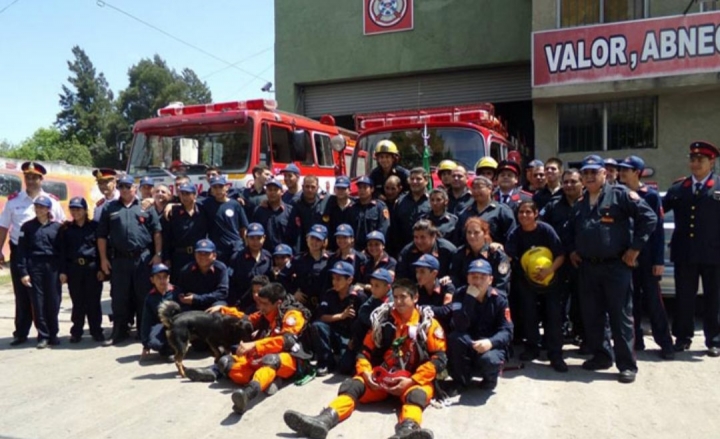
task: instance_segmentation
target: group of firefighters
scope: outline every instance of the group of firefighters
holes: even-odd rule
[[[704,297],[703,326],[708,356],[720,357],[720,178],[712,171],[719,150],[707,142],[692,142],[689,151],[691,175],[676,182],[663,198],[640,180],[646,163],[634,155],[618,162],[589,154],[578,168],[564,169],[561,159],[533,160],[523,170],[518,162],[482,157],[472,170],[446,159],[435,169],[442,184],[432,189],[428,169],[400,167],[400,154],[394,142],[383,139],[375,148],[376,169],[356,180],[357,196],[350,195],[351,180],[338,176],[331,195],[321,193],[317,176],[303,175],[292,163],[282,170],[282,181],[263,165],[254,167],[252,185],[236,191],[216,167],[207,168],[209,191],[200,194],[187,176],[177,175],[174,189],[100,168],[94,174],[103,197],[96,205],[91,222],[87,200],[74,197],[69,203],[71,218],[67,222],[57,201],[40,187],[46,171],[38,162],[23,163],[25,190],[10,196],[0,219],[0,244],[10,235],[10,263],[16,307],[13,347],[27,342],[31,323],[36,323],[38,348],[60,344],[58,322],[62,283],[67,283],[72,303],[71,343],[81,342],[86,318],[92,339],[109,345],[124,342],[135,323],[145,359],[154,349],[164,356],[173,354],[161,318],[164,301],[177,301],[182,311],[199,310],[247,319],[254,328],[253,341],[237,341],[237,348],[206,368],[184,368],[189,380],[212,381],[225,377],[242,386],[231,395],[235,412],[243,413],[261,392],[271,392],[276,377],[300,380],[333,372],[353,376],[341,384],[338,397],[315,417],[288,410],[283,418],[289,427],[308,438],[324,438],[333,426],[350,416],[356,405],[396,396],[403,402],[394,438],[429,438],[433,432],[421,427],[422,411],[437,394],[463,392],[477,376],[482,389],[495,389],[504,363],[513,355],[513,342],[524,345],[520,361],[535,361],[545,349],[551,367],[558,372],[568,372],[562,353],[565,341],[579,342],[582,353],[591,356],[581,367],[591,371],[618,367],[620,383],[634,382],[638,369],[634,351],[645,349],[641,321],[647,312],[661,358],[669,360],[690,346],[694,330],[695,296],[702,277]],[[663,211],[675,211],[675,227],[671,247],[677,298],[672,334],[658,285],[664,268]],[[110,281],[113,329],[109,340],[104,339],[100,301],[103,282]]]

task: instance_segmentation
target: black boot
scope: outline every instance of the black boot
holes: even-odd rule
[[[402,422],[395,425],[395,434],[388,439],[433,439],[434,436],[431,430],[422,428],[414,420],[407,419]]]
[[[185,368],[185,373],[187,378],[194,382],[215,382],[219,377],[219,373],[215,367],[206,367],[204,368]]]
[[[339,420],[338,412],[329,407],[323,409],[318,416],[311,416],[302,414],[293,410],[289,410],[284,413],[284,420],[287,426],[300,435],[312,439],[325,439],[329,431],[338,424]]]
[[[256,381],[252,381],[247,385],[233,392],[231,396],[233,403],[233,411],[238,414],[243,414],[248,408],[249,403],[260,394],[261,389],[260,384]]]

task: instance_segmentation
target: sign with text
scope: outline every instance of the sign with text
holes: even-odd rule
[[[413,7],[414,0],[363,0],[363,20],[364,34],[368,35],[409,30],[413,29],[414,12]]]
[[[707,13],[651,19],[537,32],[533,33],[533,87],[632,79],[720,71],[720,12]]]

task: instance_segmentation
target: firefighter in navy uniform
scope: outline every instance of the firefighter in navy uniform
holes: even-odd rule
[[[301,191],[299,181],[301,173],[299,168],[293,163],[289,163],[281,172],[283,178],[283,182],[286,188],[282,195],[282,201],[289,206],[294,207],[295,202],[301,195]]]
[[[230,198],[228,194],[229,187],[225,177],[218,177],[210,181],[210,191],[211,197],[204,199],[201,205],[201,209],[206,216],[208,224],[208,237],[217,247],[218,259],[226,264],[244,248],[243,240],[248,224],[245,208],[236,200]]]
[[[517,219],[517,210],[520,202],[532,200],[533,195],[519,187],[520,165],[514,161],[504,160],[499,163],[497,170],[497,188],[493,195],[494,201],[502,203],[511,208]]]
[[[257,223],[250,223],[246,235],[246,245],[244,250],[236,255],[236,259],[230,261],[230,288],[227,301],[230,306],[235,306],[242,310],[245,310],[252,305],[252,295],[246,294],[251,288],[252,280],[255,276],[262,275],[270,276],[272,271],[273,263],[273,255],[263,247],[266,237],[265,230],[261,224]],[[275,247],[287,246],[283,244],[279,244]],[[285,248],[281,247],[281,252]]]
[[[634,383],[638,369],[634,351],[634,325],[632,311],[632,270],[637,262],[637,258],[656,226],[657,217],[650,207],[634,192],[621,185],[610,185],[607,181],[602,158],[592,154],[583,160],[581,170],[583,182],[586,190],[582,199],[575,204],[569,227],[567,247],[572,263],[580,268],[581,306],[585,328],[586,343],[594,356],[583,363],[582,368],[589,370],[600,370],[612,367],[613,357],[609,344],[604,340],[606,321],[610,324],[615,362],[620,372],[617,380],[622,383]]]
[[[350,207],[350,216],[352,220],[351,224],[355,232],[355,248],[361,251],[365,249],[367,243],[366,238],[367,234],[376,231],[386,234],[390,224],[390,216],[389,211],[385,203],[381,200],[372,199],[373,191],[373,185],[372,180],[368,177],[363,175],[356,183],[358,191],[358,197],[357,202]]]
[[[177,282],[181,271],[183,267],[194,260],[194,247],[196,242],[207,237],[208,231],[208,224],[207,219],[197,203],[196,187],[192,184],[186,184],[179,187],[180,204],[173,205],[166,219],[160,219],[163,231],[163,238],[164,252],[163,259],[170,262],[171,276],[171,282]]]
[[[334,195],[326,197],[319,207],[321,214],[322,224],[330,231],[336,230],[340,224],[350,224],[354,222],[352,216],[354,212],[351,208],[355,202],[349,194],[350,182],[349,178],[345,176],[340,176],[336,178],[334,186]],[[337,243],[333,239],[328,244],[328,250],[333,251],[337,250]]]
[[[515,227],[516,221],[512,209],[505,204],[492,200],[492,190],[493,182],[485,177],[479,176],[473,180],[471,192],[473,196],[474,202],[460,214],[455,232],[454,243],[461,245],[465,243],[464,228],[466,221],[471,217],[478,217],[484,220],[489,224],[491,236],[493,241],[504,245],[510,230]]]
[[[633,306],[636,338],[635,343],[635,350],[645,350],[642,324],[642,319],[644,308],[648,311],[652,328],[652,334],[655,341],[661,349],[661,357],[665,359],[674,359],[673,341],[661,294],[660,281],[664,268],[664,235],[662,202],[658,192],[639,181],[640,176],[645,167],[645,163],[640,157],[630,156],[618,163],[621,182],[634,191],[652,208],[658,218],[657,224],[647,244],[641,252],[638,258],[638,265],[633,272]]]
[[[400,179],[402,188],[401,192],[406,192],[410,190],[408,182],[410,174],[408,170],[398,164],[400,159],[399,151],[395,143],[390,140],[380,140],[375,147],[374,156],[378,165],[370,172],[369,177],[372,181],[374,186],[374,197],[379,198],[384,200],[384,188],[386,180],[391,176],[396,176]]]
[[[428,191],[427,193],[428,177],[429,177],[423,168],[417,167],[411,170],[409,179],[410,183],[410,191],[401,196],[395,205],[388,233],[388,252],[392,255],[398,255],[402,249],[413,241],[413,226],[422,216],[427,214],[431,211]]]
[[[292,220],[297,230],[298,235],[295,242],[286,243],[299,253],[307,251],[307,244],[305,238],[311,227],[322,222],[322,216],[320,210],[324,196],[318,193],[319,187],[319,181],[316,175],[308,175],[303,178],[302,191],[296,198],[294,202]]]
[[[446,190],[439,188],[432,189],[429,195],[431,210],[418,219],[427,219],[436,227],[439,233],[440,237],[447,239],[452,239],[457,223],[458,219],[457,215],[450,213],[447,209],[449,199]]]
[[[289,242],[291,243],[297,240],[296,224],[292,221],[292,207],[284,202],[282,198],[282,183],[273,177],[267,180],[265,191],[267,197],[261,204],[256,207],[251,217],[249,218],[252,222],[264,225],[266,237],[264,243],[264,248],[269,251],[272,251],[276,245]]]
[[[675,351],[681,351],[689,349],[694,332],[695,299],[700,278],[702,278],[703,294],[703,329],[708,356],[720,357],[720,324],[719,320],[720,296],[720,177],[713,172],[715,161],[720,153],[716,147],[708,142],[699,141],[690,144],[690,165],[691,175],[674,184],[668,191],[663,201],[663,206],[666,212],[674,211],[675,226],[670,247],[673,265],[676,291],[676,309],[673,324],[673,334],[676,338]]]
[[[103,206],[107,205],[111,201],[116,200],[120,194],[116,187],[117,185],[117,174],[115,170],[108,168],[100,168],[93,171],[93,175],[96,179],[98,190],[104,195],[101,199],[97,201],[93,213],[93,221],[98,222],[101,216]]]

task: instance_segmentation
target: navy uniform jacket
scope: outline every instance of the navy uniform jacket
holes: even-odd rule
[[[382,268],[394,273],[395,273],[397,265],[397,260],[389,255],[385,252],[377,262],[366,252],[364,252],[366,259],[364,267],[362,270],[363,276],[357,280],[363,284],[369,284],[371,274],[376,270]]]
[[[524,201],[529,201],[533,199],[533,194],[525,191],[518,187],[512,189],[508,195],[508,201],[506,202],[504,201],[504,197],[499,188],[496,189],[493,194],[493,200],[499,203],[505,204],[506,206],[510,207],[515,215],[517,215],[517,211],[520,203]]]
[[[492,251],[488,245],[476,254],[469,246],[465,245],[458,248],[457,252],[453,255],[451,262],[450,274],[453,284],[458,287],[467,285],[467,274],[470,263],[477,259],[483,259],[489,262],[493,270],[493,279],[492,286],[504,294],[508,292],[511,274],[511,266],[509,258],[503,250],[500,249]]]
[[[244,201],[244,206],[246,217],[250,218],[255,210],[263,201],[267,199],[266,193],[264,189],[260,192],[256,191],[254,185],[244,189],[239,193],[239,197],[241,197]],[[228,194],[228,197],[232,198],[239,198],[237,197],[231,197]]]
[[[282,202],[290,206],[294,206],[296,202],[299,198],[301,196],[302,192],[300,191],[296,193],[290,193],[290,192],[286,190],[282,195]]]
[[[634,192],[621,185],[611,185],[606,183],[602,189],[596,206],[591,207],[587,193],[573,206],[573,217],[568,224],[568,254],[576,251],[581,258],[613,259],[621,257],[626,250],[630,248],[640,251],[644,246],[655,229],[657,222],[657,217],[650,207]]]
[[[240,251],[244,246],[241,236],[241,229],[247,229],[248,223],[245,211],[238,201],[230,199],[224,202],[219,202],[214,198],[206,198],[201,205],[201,209],[206,216],[209,228],[208,235],[209,239],[217,246],[219,253],[230,254],[234,251]]]
[[[307,252],[306,236],[310,229],[313,225],[322,223],[322,214],[320,208],[322,204],[323,197],[316,195],[315,199],[309,203],[300,195],[296,200],[292,212],[292,221],[297,229],[298,237],[297,242],[285,243],[292,247],[296,253]]]
[[[488,222],[493,243],[494,241],[504,245],[507,239],[507,236],[510,230],[515,227],[516,223],[515,216],[510,208],[506,205],[497,202],[491,201],[483,210],[482,212],[478,211],[476,202],[472,204],[464,211],[460,214],[454,240],[457,245],[466,243],[464,227],[467,220],[471,217],[478,217]]]
[[[329,288],[330,278],[328,271],[330,254],[326,252],[317,260],[311,256],[309,252],[294,256],[286,267],[282,269],[279,276],[282,284],[288,293],[294,294],[298,289],[307,295],[310,300],[310,306],[314,308],[319,302],[319,297],[321,293]]]
[[[438,230],[441,237],[449,240],[453,239],[458,220],[457,216],[446,211],[443,215],[437,216],[431,211],[423,215],[418,219],[428,219]]]
[[[401,251],[398,260],[396,275],[397,279],[403,278],[415,280],[415,267],[412,265],[424,254],[417,249],[414,243],[410,243]],[[433,247],[429,253],[438,259],[440,267],[439,268],[438,279],[450,274],[450,266],[453,254],[458,250],[449,240],[441,238],[437,238]]]
[[[561,197],[553,199],[540,210],[539,219],[548,224],[553,228],[560,238],[563,243],[568,242],[568,221],[572,218],[573,206],[563,194]]]
[[[418,284],[418,301],[417,305],[422,306],[430,306],[436,319],[446,328],[452,311],[450,302],[446,305],[443,303],[446,295],[454,295],[456,290],[454,285],[450,282],[442,285],[438,279],[436,279],[434,287],[430,292]]]
[[[409,191],[409,186],[408,182],[409,172],[406,168],[396,165],[391,168],[390,173],[386,176],[383,174],[382,169],[378,166],[373,169],[369,175],[369,177],[372,181],[374,186],[373,197],[377,199],[380,195],[384,195],[384,186],[388,178],[393,175],[397,176],[400,180],[401,184],[401,192],[405,192]]]
[[[559,189],[553,193],[547,186],[545,186],[537,191],[532,195],[532,201],[534,201],[538,209],[541,210],[550,202],[563,196],[562,189]]]
[[[392,218],[392,222],[389,228],[388,239],[389,253],[394,254],[400,251],[407,245],[413,241],[413,226],[422,216],[430,212],[429,196],[426,192],[416,201],[411,193],[406,193],[399,198],[395,206]]]
[[[215,302],[222,301],[226,301],[228,297],[229,281],[228,267],[223,263],[216,260],[210,268],[207,273],[203,274],[196,263],[192,262],[186,265],[181,271],[178,283],[182,287],[183,291],[194,295],[192,307],[196,309],[203,309],[212,306]]]
[[[385,203],[380,200],[371,200],[369,203],[363,204],[358,201],[353,204],[350,208],[351,224],[355,234],[355,248],[359,250],[364,250],[366,246],[366,235],[373,231],[379,231],[386,235],[390,224],[390,216],[389,211]]]
[[[161,226],[157,215],[154,209],[142,210],[140,203],[136,198],[127,208],[120,199],[111,201],[103,210],[97,233],[97,238],[106,238],[111,246],[118,251],[126,253],[151,250],[154,233],[161,232]]]
[[[320,303],[317,310],[317,320],[324,315],[332,315],[342,313],[347,307],[352,306],[356,313],[356,317],[342,320],[336,322],[328,323],[331,329],[346,338],[350,338],[353,324],[357,318],[358,312],[362,304],[367,301],[367,296],[362,290],[358,291],[351,290],[344,299],[341,300],[338,293],[333,289],[329,289],[322,294],[320,298]]]
[[[720,265],[720,177],[712,173],[696,197],[691,176],[671,186],[664,198],[663,205],[665,212],[674,211],[675,227],[670,245],[671,253],[671,260],[675,263]]]
[[[466,189],[462,196],[456,198],[452,190],[448,191],[448,202],[447,211],[454,214],[454,215],[459,216],[461,212],[474,203],[474,199],[473,199],[470,191]]]
[[[84,259],[85,264],[79,267],[98,270],[97,258],[98,260],[97,239],[96,233],[98,226],[97,222],[88,220],[81,227],[74,222],[68,222],[63,225],[60,230],[59,241],[59,247],[61,251],[61,260],[60,273],[67,274],[70,267],[74,265],[80,258]]]
[[[161,219],[163,234],[163,260],[171,260],[176,253],[182,254],[184,258],[189,258],[187,262],[194,259],[194,246],[196,242],[207,237],[208,233],[208,221],[206,216],[196,204],[194,213],[190,215],[183,205],[173,205],[167,219]]]
[[[168,285],[168,290],[162,295],[157,289],[153,288],[146,297],[143,307],[140,334],[140,339],[143,347],[147,348],[149,343],[150,335],[153,326],[161,323],[159,319],[158,312],[159,305],[165,300],[177,301],[176,300],[179,290],[172,285]]]
[[[489,289],[483,302],[479,301],[475,298],[466,294],[467,287],[462,287],[454,295],[452,305],[451,324],[454,331],[466,333],[474,340],[489,339],[492,344],[492,349],[504,350],[508,348],[513,336],[513,324],[507,298],[493,289]]]
[[[264,243],[264,248],[269,251],[273,251],[276,246],[283,243],[291,245],[297,241],[297,229],[295,224],[292,219],[292,207],[282,202],[280,206],[274,210],[269,206],[259,205],[253,213],[251,222],[256,222],[264,226],[266,237]]]
[[[253,277],[259,275],[263,275],[270,276],[273,262],[272,254],[268,251],[262,248],[258,260],[252,256],[249,249],[245,248],[242,252],[237,253],[229,262],[230,274],[230,288],[227,301],[230,306],[234,306],[238,301],[242,299],[239,307],[244,310],[247,306],[251,305],[252,300],[252,296],[244,297],[245,293],[249,291]]]
[[[353,224],[354,222],[352,216],[352,205],[357,202],[351,198],[347,207],[341,209],[338,204],[336,195],[332,195],[325,198],[319,207],[321,214],[322,224],[325,225],[328,231],[328,250],[333,251],[337,249],[337,245],[334,236],[336,228],[341,224]]]
[[[21,231],[18,245],[19,257],[18,269],[23,277],[29,275],[28,270],[31,265],[34,258],[53,258],[60,262],[61,254],[58,237],[61,224],[53,221],[49,221],[44,225],[36,218],[28,221],[21,226]]]
[[[354,271],[354,281],[357,281],[365,276],[365,270],[368,260],[368,256],[363,252],[352,249],[350,254],[344,258],[340,257],[339,251],[330,255],[328,266],[331,267],[335,265],[339,261],[343,261],[353,265]]]
[[[652,233],[647,243],[643,248],[639,256],[638,263],[647,266],[664,265],[664,232],[663,221],[664,215],[662,205],[662,201],[657,191],[643,184],[636,193],[647,203],[656,215],[658,220],[655,229]]]

